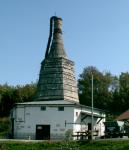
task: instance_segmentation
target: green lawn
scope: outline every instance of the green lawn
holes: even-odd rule
[[[0,150],[9,150],[7,149],[12,150],[59,150],[60,148],[61,143],[59,142],[45,141],[47,142],[24,142],[8,141],[0,141]],[[102,140],[98,141],[77,141],[76,143],[80,145],[79,148],[79,150],[129,150],[129,140]],[[74,144],[74,142],[70,143],[73,144]]]

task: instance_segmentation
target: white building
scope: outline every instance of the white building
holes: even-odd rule
[[[34,102],[18,103],[11,112],[11,117],[12,121],[10,129],[11,134],[14,134],[14,138],[17,139],[26,139],[26,137],[30,136],[32,140],[33,139],[38,139],[42,140],[46,139],[55,140],[59,140],[64,139],[66,130],[70,130],[73,131],[73,134],[76,134],[76,131],[83,131],[87,130],[91,130],[91,107],[88,107],[83,105],[77,104],[77,103],[65,100],[60,100],[56,101],[42,101]],[[99,130],[99,136],[103,135],[104,133],[104,128],[105,130],[103,123],[105,120],[105,111],[95,108],[94,107],[93,120],[94,130]]]
[[[67,130],[72,130],[74,135],[78,131],[83,131],[91,129],[91,107],[86,106],[79,104],[78,94],[74,70],[74,64],[70,59],[69,61],[64,48],[62,36],[62,19],[55,16],[50,19],[50,34],[46,51],[45,58],[42,62],[39,77],[35,99],[35,101],[31,102],[21,103],[15,104],[15,107],[11,110],[10,117],[11,121],[10,126],[10,131],[12,138],[21,139],[26,139],[29,135],[33,139],[50,139],[52,140],[63,139]],[[105,120],[105,111],[95,108],[93,113],[94,117],[93,123],[94,121],[94,129],[99,131],[99,135],[104,135],[104,127],[103,123]],[[49,49],[51,41],[52,32],[53,30],[53,38],[50,50]],[[54,29],[52,29],[53,25],[54,20]]]

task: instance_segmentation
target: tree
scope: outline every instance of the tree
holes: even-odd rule
[[[6,117],[9,116],[10,112],[10,111],[13,107],[16,102],[15,99],[14,94],[15,88],[11,88],[7,90],[3,95],[1,100],[2,104],[2,110],[1,115],[2,117]]]
[[[107,104],[110,98],[111,100],[112,96],[110,91],[109,93],[109,88],[112,82],[111,78],[109,76],[109,72],[105,72],[105,75],[99,71],[96,67],[90,66],[85,68],[84,67],[83,73],[79,75],[80,79],[78,79],[78,83],[79,99],[81,104],[87,105],[91,106],[91,76],[93,73],[93,84],[94,100],[94,107],[100,108],[103,109],[107,109]]]
[[[8,86],[8,84],[7,83],[2,86],[1,84],[0,87],[0,116],[2,117],[9,116],[10,112],[10,110],[14,107],[15,103],[25,102],[34,101],[35,97],[36,87],[37,89],[37,83],[35,83],[31,82],[31,85],[27,84],[24,86],[17,85],[16,87],[12,86]]]
[[[121,105],[123,109],[121,110],[123,111],[127,110],[129,107],[129,73],[127,72],[125,73],[121,72],[121,74],[119,78],[119,84],[120,88],[119,93],[121,101]]]

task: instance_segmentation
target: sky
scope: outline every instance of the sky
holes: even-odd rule
[[[42,61],[45,57],[45,53],[47,45],[49,34],[50,18],[55,15],[63,19],[62,25],[63,35],[63,40],[65,49],[68,59],[72,60],[75,64],[74,68],[75,72],[76,82],[79,78],[79,74],[82,73],[84,68],[90,66],[95,66],[101,73],[105,70],[110,71],[114,75],[119,76],[121,72],[125,72],[129,71],[129,66],[128,68],[129,60],[129,0],[61,0],[0,0],[0,84],[2,85],[7,82],[9,86],[24,85],[29,84],[34,81],[34,84],[38,78],[39,80],[39,73]]]

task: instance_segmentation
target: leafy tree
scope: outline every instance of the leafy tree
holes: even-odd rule
[[[30,85],[28,84],[24,86],[22,90],[23,90],[23,95],[24,93],[23,98],[24,103],[25,102],[34,101],[35,98],[35,94],[37,86],[36,84],[32,84]]]
[[[10,111],[14,105],[15,101],[15,98],[13,92],[15,91],[12,91],[16,89],[10,89],[8,90],[4,93],[1,102],[2,100],[2,109],[1,116],[4,117],[9,116],[10,112]]]
[[[114,75],[113,75],[108,71],[100,72],[96,67],[90,66],[85,68],[84,67],[83,73],[79,75],[78,83],[79,99],[81,104],[87,105],[91,106],[91,76],[93,73],[93,83],[94,101],[94,107],[95,107],[108,110],[111,112],[108,114],[107,115],[107,119],[110,120],[114,119],[121,114],[127,110],[128,110],[129,106],[129,74],[128,72],[124,73],[122,72],[118,79],[118,77]]]
[[[0,87],[0,115],[2,111],[2,101],[3,95],[6,91],[6,90],[1,84]]]
[[[127,110],[129,107],[129,73],[128,72],[124,73],[122,71],[119,79],[119,83],[120,87],[119,93],[121,101],[121,103],[122,109],[121,107],[122,111],[123,111]]]
[[[83,73],[79,75],[80,79],[78,79],[78,83],[79,99],[81,104],[87,105],[91,106],[91,76],[93,73],[93,84],[94,100],[94,107],[100,108],[103,109],[107,109],[107,105],[108,101],[112,98],[112,95],[110,91],[109,93],[109,88],[112,82],[111,78],[108,76],[110,75],[109,72],[105,72],[105,75],[99,71],[96,67],[90,66],[85,68],[84,67]]]
[[[12,86],[8,86],[8,84],[6,83],[2,86],[1,84],[0,87],[0,116],[2,117],[9,116],[10,112],[10,111],[14,106],[15,103],[25,102],[34,101],[35,97],[36,87],[37,89],[37,83],[35,83],[31,82],[31,84],[27,84],[24,86],[17,85],[16,87]]]

